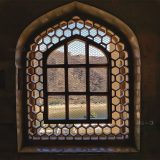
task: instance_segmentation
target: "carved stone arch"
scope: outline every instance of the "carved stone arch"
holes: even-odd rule
[[[16,88],[17,118],[17,126],[18,142],[18,146],[19,152],[22,148],[22,145],[23,137],[25,137],[23,134],[22,111],[23,113],[22,93],[23,92],[19,89],[21,84],[23,73],[21,73],[21,69],[23,68],[22,62],[25,55],[25,46],[28,41],[33,34],[35,32],[44,26],[49,24],[53,20],[63,16],[66,15],[79,11],[81,13],[89,15],[105,22],[116,28],[124,35],[128,42],[131,48],[132,59],[133,67],[133,71],[134,87],[133,92],[134,98],[134,114],[134,127],[134,136],[136,145],[136,149],[140,150],[140,97],[141,91],[140,93],[141,79],[141,70],[140,51],[137,39],[135,35],[131,29],[126,24],[116,17],[104,11],[91,6],[76,1],[71,3],[55,9],[38,18],[34,21],[28,26],[25,29],[22,33],[18,41],[16,49],[16,63],[15,61],[16,67],[16,82],[17,86]]]

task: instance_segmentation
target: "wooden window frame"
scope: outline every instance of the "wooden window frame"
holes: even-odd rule
[[[44,105],[46,106],[44,112],[44,121],[47,123],[63,123],[67,124],[72,123],[110,123],[112,122],[112,118],[111,111],[112,111],[111,106],[111,83],[110,85],[111,80],[110,61],[110,54],[102,47],[91,40],[88,39],[78,35],[75,35],[62,41],[55,45],[45,52],[44,57],[43,64],[43,68],[44,74],[43,72],[44,82]],[[57,119],[59,120],[49,120],[48,117],[48,104],[47,97],[52,95],[62,95],[66,97],[67,99],[66,101],[67,103],[65,108],[66,112],[65,119],[63,120]],[[82,67],[86,69],[86,91],[84,92],[72,92],[68,91],[68,68],[76,68],[78,67]],[[47,69],[49,68],[64,68],[66,73],[65,76],[65,91],[63,92],[47,92]],[[85,42],[86,44],[86,49],[85,47],[86,53],[85,57],[86,61],[85,64],[68,64],[67,46],[68,42],[75,40],[76,39],[81,40]],[[105,92],[90,92],[89,85],[90,87],[89,76],[89,69],[92,68],[102,68],[100,67],[107,68],[107,91]],[[69,119],[69,101],[67,97],[70,95],[79,95],[86,96],[86,103],[87,119],[77,119],[73,120]],[[108,112],[106,113],[108,118],[106,119],[90,119],[90,96],[106,96],[108,100],[107,101],[107,110]],[[107,58],[107,64],[89,64],[89,45],[92,45],[96,47],[105,53],[105,55]],[[56,64],[52,65],[51,64],[47,65],[47,59],[51,52],[55,49],[63,44],[64,46],[64,52],[65,50],[64,57],[65,63],[61,65]]]

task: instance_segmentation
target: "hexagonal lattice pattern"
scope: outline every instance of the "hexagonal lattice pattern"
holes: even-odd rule
[[[30,49],[27,53],[26,72],[27,93],[28,125],[28,133],[29,139],[38,140],[94,140],[117,139],[129,139],[129,80],[128,53],[125,48],[125,45],[121,41],[120,37],[107,28],[96,23],[90,20],[83,20],[76,16],[69,21],[63,21],[58,24],[52,26],[44,31],[34,39],[34,42],[30,45]],[[44,108],[43,85],[43,56],[44,52],[55,44],[73,35],[79,35],[87,38],[92,40],[96,43],[100,45],[108,51],[111,55],[111,59],[112,95],[112,123],[109,124],[105,123],[77,124],[44,124],[43,117]]]

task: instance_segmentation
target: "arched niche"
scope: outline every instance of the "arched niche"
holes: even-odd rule
[[[20,37],[17,44],[16,51],[15,63],[16,65],[16,86],[17,84],[16,91],[17,123],[18,145],[18,150],[22,152],[23,140],[25,136],[24,134],[23,136],[23,125],[22,121],[23,117],[22,112],[23,112],[22,91],[19,89],[21,84],[23,84],[23,75],[22,71],[23,67],[22,62],[23,62],[23,58],[25,55],[25,47],[28,42],[29,44],[30,37],[32,37],[36,31],[51,23],[52,21],[57,19],[66,15],[69,15],[77,12],[81,14],[88,15],[97,19],[101,22],[106,23],[110,25],[116,29],[124,35],[127,41],[131,48],[131,52],[133,71],[133,76],[134,82],[133,86],[134,86],[133,90],[134,100],[133,99],[134,107],[134,120],[134,137],[136,146],[136,150],[140,149],[140,97],[141,93],[140,89],[141,83],[141,70],[140,51],[137,39],[134,33],[129,27],[129,26],[116,17],[105,11],[99,9],[92,6],[75,1],[75,2],[70,3],[55,9],[49,12],[38,18],[34,21],[28,26],[25,29],[20,36]],[[124,152],[129,150],[128,149],[127,149],[122,151]],[[113,151],[118,152],[116,149]],[[136,151],[134,150],[130,150],[128,151]]]

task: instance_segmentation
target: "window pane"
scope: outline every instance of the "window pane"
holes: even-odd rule
[[[93,92],[106,92],[107,90],[107,68],[90,68],[90,91]]]
[[[48,99],[48,117],[50,120],[57,119],[65,119],[65,96],[49,96]]]
[[[69,68],[68,71],[68,75],[69,87],[69,91],[72,92],[85,92],[86,90],[86,72],[85,68]]]
[[[64,90],[65,87],[64,78],[65,80],[64,75],[64,68],[48,68],[47,71],[47,82],[48,92],[64,92],[65,88]]]
[[[51,52],[48,57],[47,62],[47,64],[64,64],[64,46],[61,46]]]
[[[86,63],[85,56],[86,55],[85,52],[85,43],[83,41],[79,40],[75,40],[71,41],[68,45],[68,63],[71,64],[84,64]]]
[[[108,118],[107,114],[108,116],[107,103],[107,97],[105,96],[91,96],[90,99],[90,118],[93,119],[106,119]]]
[[[86,96],[80,96],[76,95],[74,96],[69,96],[69,118],[72,119],[86,119]]]
[[[99,49],[91,45],[89,45],[89,63],[92,64],[106,64],[107,62],[107,58],[104,52],[103,52]]]

